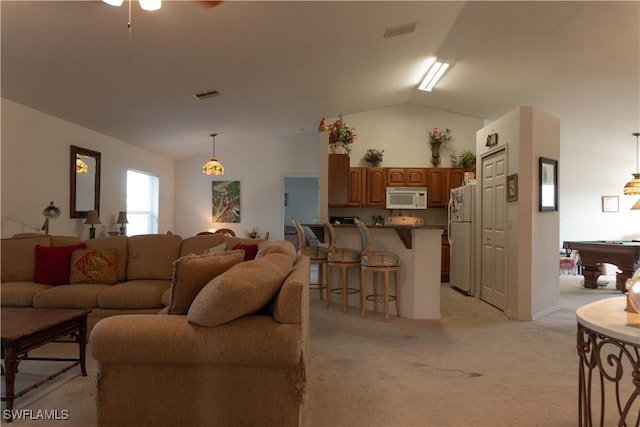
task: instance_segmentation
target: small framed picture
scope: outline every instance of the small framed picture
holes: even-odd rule
[[[507,202],[517,201],[518,197],[518,178],[517,174],[507,175]]]
[[[488,134],[486,141],[486,146],[492,146],[497,145],[498,141],[498,135],[495,131],[494,133]]]
[[[618,212],[619,210],[619,200],[618,196],[602,196],[602,212]]]

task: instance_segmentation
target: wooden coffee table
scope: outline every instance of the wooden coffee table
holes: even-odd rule
[[[6,409],[11,413],[15,399],[45,383],[76,366],[80,365],[82,375],[86,376],[85,356],[87,337],[87,315],[91,310],[71,309],[2,308],[0,313],[1,319],[1,342],[2,356],[4,360],[3,373],[5,377],[6,396],[2,397],[2,401],[6,401]],[[15,375],[18,370],[18,364],[23,360],[68,361],[73,362],[53,374],[17,393],[14,388]],[[53,341],[70,335],[79,346],[79,355],[77,359],[69,358],[59,358],[29,357],[28,352]],[[11,422],[13,418],[8,418],[6,422]]]

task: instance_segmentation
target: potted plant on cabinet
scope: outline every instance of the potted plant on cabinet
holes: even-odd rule
[[[373,149],[368,149],[364,157],[364,161],[370,163],[372,167],[377,167],[381,165],[383,158],[383,156],[384,150],[380,150],[371,148]]]

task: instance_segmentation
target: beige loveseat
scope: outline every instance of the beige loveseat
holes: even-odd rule
[[[175,263],[171,305],[161,314],[154,316],[143,315],[113,316],[100,321],[93,329],[89,342],[91,351],[98,364],[98,426],[191,426],[299,426],[305,391],[305,363],[308,332],[309,258],[297,254],[290,242],[278,241],[263,245],[255,260],[237,263],[225,271],[216,273],[215,263],[222,264],[234,254],[225,254],[182,258]]]
[[[177,235],[162,235],[118,236],[91,239],[81,242],[79,237],[25,234],[1,240],[1,271],[0,296],[2,307],[75,308],[90,309],[88,330],[100,319],[119,314],[156,314],[170,304],[170,289],[174,261],[186,255],[202,253],[213,248],[231,249],[238,243],[248,244],[265,242],[216,234],[196,236],[184,239]],[[115,275],[108,285],[99,279],[96,283],[67,283],[57,286],[35,282],[36,269],[35,252],[36,247],[66,247],[83,242],[89,250],[114,253]]]

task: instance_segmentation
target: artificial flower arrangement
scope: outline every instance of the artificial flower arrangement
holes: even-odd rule
[[[382,164],[384,150],[372,149],[368,149],[364,157],[365,162],[367,162],[371,164],[371,165],[375,167],[380,166],[381,162]]]
[[[346,149],[347,153],[350,153],[350,145],[355,142],[356,137],[355,128],[350,127],[345,124],[342,113],[340,113],[337,120],[329,126],[329,144],[332,149],[341,145]]]
[[[259,227],[255,226],[257,227],[253,227],[250,231],[245,231],[246,237],[252,239],[257,239],[261,237],[261,233],[259,229]]]
[[[445,143],[449,143],[453,137],[451,136],[452,130],[448,128],[442,130],[438,127],[434,127],[433,129],[429,131],[428,136],[429,134],[429,143],[432,145],[441,145]]]

